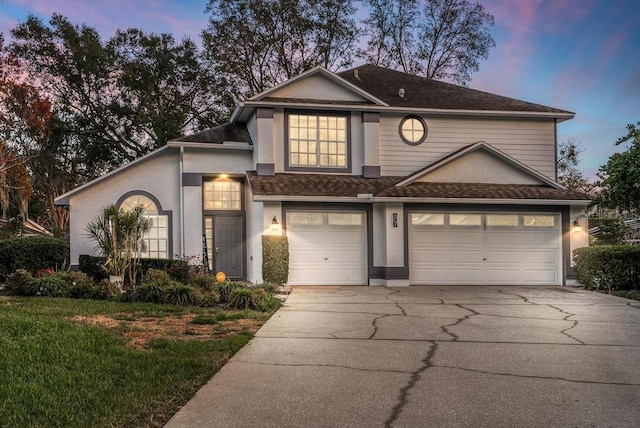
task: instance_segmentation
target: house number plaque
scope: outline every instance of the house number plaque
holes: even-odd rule
[[[397,213],[393,213],[392,216],[392,224],[394,228],[397,227],[398,227],[398,215]]]

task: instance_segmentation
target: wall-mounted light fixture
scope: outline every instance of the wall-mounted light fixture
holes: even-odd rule
[[[573,223],[572,233],[573,232],[580,232],[582,231],[582,227],[578,219],[575,219]]]
[[[274,215],[271,225],[271,230],[274,232],[279,232],[280,230],[280,225],[278,221],[277,222],[277,217]]]

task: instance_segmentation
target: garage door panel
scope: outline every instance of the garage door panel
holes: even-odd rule
[[[523,258],[521,263],[528,264],[541,264],[548,268],[551,267],[555,267],[557,255],[555,251],[522,251]]]
[[[521,255],[519,251],[506,251],[492,250],[486,252],[486,263],[513,263],[518,264],[521,260]]]
[[[536,231],[537,233],[527,233],[527,239],[524,243],[525,246],[543,246],[551,248],[555,248],[558,240],[557,231]]]
[[[521,239],[521,234],[514,234],[513,231],[501,231],[487,230],[486,237],[486,245],[490,247],[493,246],[503,247],[508,246],[519,247]]]
[[[453,282],[463,284],[476,283],[480,280],[482,280],[482,271],[475,267],[466,267],[461,266],[449,271],[449,280]]]
[[[428,246],[435,244],[444,244],[447,238],[447,234],[443,230],[434,228],[416,228],[416,229],[413,233],[409,231],[410,235],[409,238],[411,243],[417,248],[421,245]],[[426,233],[428,233],[429,238],[428,240],[424,239]]]
[[[414,263],[433,263],[446,262],[446,253],[440,250],[417,250],[413,252],[412,251],[411,260]]]
[[[484,244],[483,230],[472,231],[468,230],[463,232],[461,231],[454,231],[449,234],[448,244],[458,245],[463,244],[467,246],[483,246]]]
[[[557,271],[548,269],[549,270],[534,270],[526,269],[523,271],[524,281],[528,283],[547,283],[552,285],[557,283],[558,279]]]
[[[471,262],[478,263],[482,262],[485,253],[481,250],[453,250],[449,252],[448,262],[457,264],[462,263],[467,263]]]

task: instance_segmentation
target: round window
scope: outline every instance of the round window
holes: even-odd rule
[[[423,119],[417,116],[407,116],[400,122],[400,136],[405,143],[412,145],[419,145],[426,139],[427,133],[427,126]]]

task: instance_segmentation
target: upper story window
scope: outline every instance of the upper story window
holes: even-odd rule
[[[288,117],[288,166],[294,168],[315,168],[348,169],[348,121],[347,116],[334,115],[290,113]]]
[[[120,204],[120,208],[124,211],[129,211],[139,206],[143,208],[143,216],[148,219],[150,223],[150,227],[143,237],[143,244],[140,250],[140,257],[145,258],[159,258],[166,259],[169,255],[169,216],[161,212],[155,202],[150,198],[144,195],[137,194],[128,197]]]
[[[427,125],[421,117],[411,115],[403,118],[400,124],[400,136],[405,143],[412,145],[418,145],[425,141],[427,134]]]
[[[217,179],[219,180],[207,181],[204,182],[204,210],[241,210],[241,183],[237,181],[233,181],[228,179]]]

